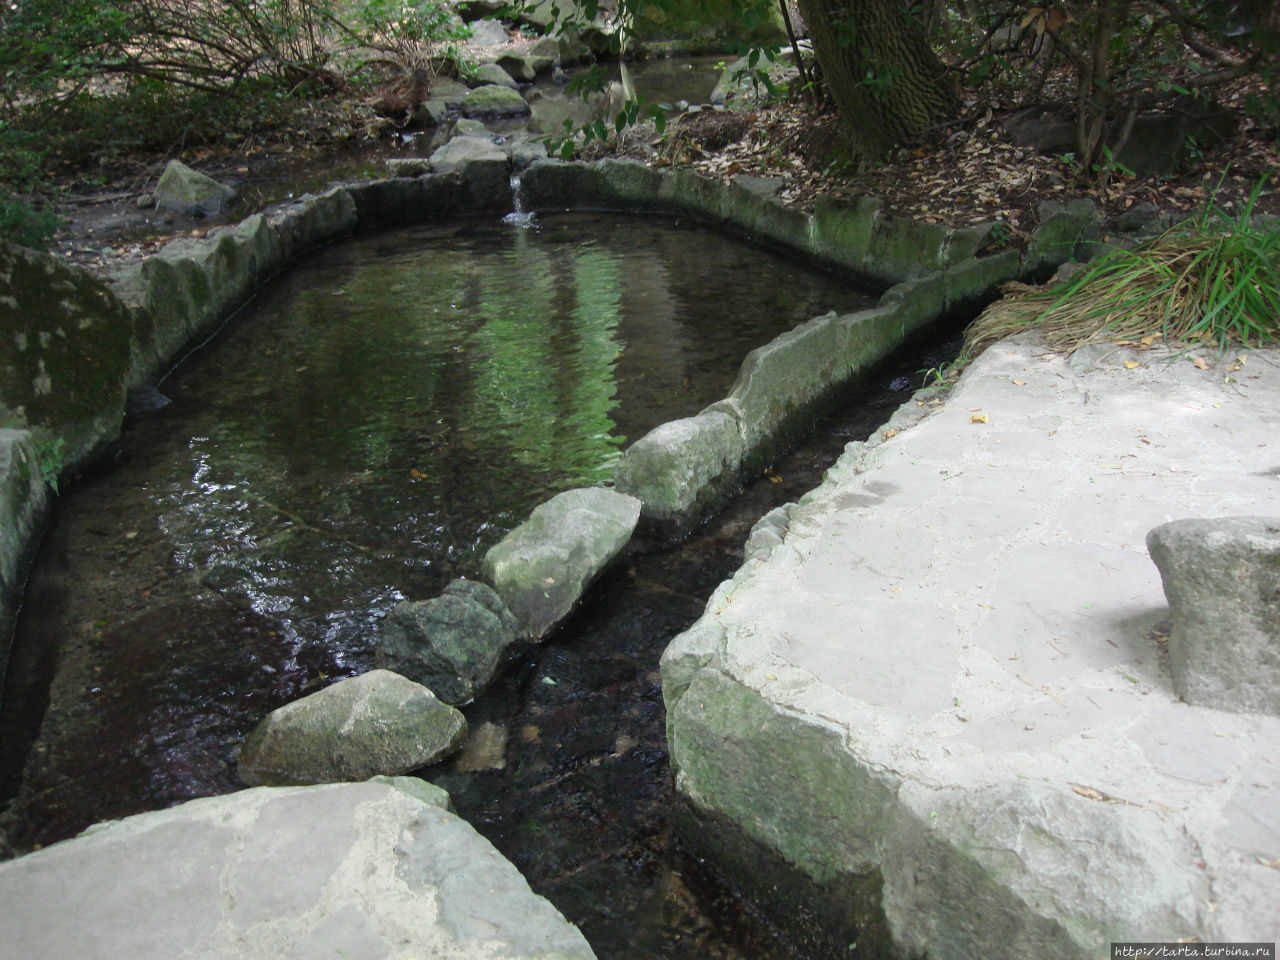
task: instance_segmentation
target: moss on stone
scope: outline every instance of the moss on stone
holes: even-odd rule
[[[53,466],[56,473],[89,457],[115,432],[122,418],[134,325],[130,312],[101,281],[50,256],[0,241],[0,315],[0,420],[7,426],[31,428],[36,446],[62,438],[62,462]]]

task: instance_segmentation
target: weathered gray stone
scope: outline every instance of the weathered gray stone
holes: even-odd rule
[[[746,445],[738,419],[731,410],[711,408],[694,417],[680,419],[660,425],[627,448],[615,467],[615,485],[618,490],[638,498],[642,503],[643,515],[676,534],[691,527],[738,482],[738,472],[746,453]]]
[[[1158,526],[1147,535],[1147,548],[1158,569],[1174,617],[1168,648],[1175,689],[1185,702],[1238,712],[1261,712],[1280,716],[1280,517],[1228,517],[1217,519],[1184,519]]]
[[[378,664],[428,687],[443,701],[453,705],[468,702],[489,683],[512,648],[525,639],[524,630],[493,589],[477,581],[455,580],[436,598],[425,601],[406,601],[398,604],[384,622],[377,650]]]
[[[486,63],[478,67],[467,77],[473,86],[496,85],[516,90],[519,86],[514,78],[501,66],[497,63]]]
[[[463,115],[467,117],[501,117],[528,116],[531,111],[529,105],[518,91],[494,84],[488,84],[473,89],[462,101],[461,108]]]
[[[215,216],[225,211],[235,198],[235,190],[189,167],[177,159],[172,159],[166,166],[153,193],[155,204],[158,208],[171,210],[185,216]]]
[[[475,19],[469,25],[470,35],[467,39],[468,46],[477,47],[490,47],[502,45],[511,41],[512,37],[506,26],[497,19]]]
[[[423,128],[439,126],[447,121],[450,111],[450,104],[444,97],[432,96],[418,105],[411,118],[410,125],[415,128]],[[461,95],[457,95],[457,103],[461,102]]]
[[[468,94],[470,89],[462,82],[447,78],[435,80],[431,89],[431,99],[442,101],[448,108],[456,110],[460,107],[462,102]]]
[[[483,573],[534,640],[542,638],[570,612],[588,586],[628,542],[638,520],[641,504],[636,498],[601,488],[581,488],[565,491],[535,508],[528,520],[488,551],[482,564]]]
[[[582,935],[543,898],[534,895],[516,869],[468,824],[446,809],[447,795],[423,782],[399,777],[392,781],[291,788],[256,788],[98,825],[75,838],[0,865],[0,901],[4,906],[4,955],[32,960],[131,958],[138,960],[294,960],[334,957],[386,960],[411,957],[462,960],[499,956],[516,960],[590,960],[594,955]]]
[[[335,240],[353,231],[358,225],[357,208],[352,197],[344,188],[336,187],[318,196],[304,195],[279,212],[272,214],[267,223],[279,245],[282,261],[287,262],[314,246]]]
[[[493,140],[493,137],[483,121],[469,118],[459,118],[454,126],[451,138],[463,136],[469,136]]]
[[[1041,278],[1052,271],[1057,265],[1074,257],[1078,246],[1096,235],[1099,222],[1096,207],[1088,200],[1075,200],[1065,206],[1051,201],[1040,204],[1037,211],[1039,224],[1023,255],[1023,273],[1033,278]]]
[[[480,160],[506,163],[506,155],[490,138],[463,135],[450,140],[434,152],[429,160],[430,170],[440,173],[453,172],[473,161]]]
[[[341,681],[271,712],[246,739],[239,763],[239,775],[246,784],[279,786],[360,780],[379,774],[401,774],[432,763],[459,748],[466,735],[466,721],[458,711],[440,702],[429,689],[388,670],[377,670]]]
[[[763,197],[775,197],[786,184],[785,178],[780,176],[759,176],[747,174],[739,174],[734,177],[732,182],[743,189]]]
[[[532,139],[518,139],[510,145],[510,156],[513,169],[519,171],[526,169],[531,165],[547,158],[547,148],[545,142]]]
[[[431,172],[430,157],[399,157],[386,160],[386,167],[390,176],[395,177],[416,177]]]

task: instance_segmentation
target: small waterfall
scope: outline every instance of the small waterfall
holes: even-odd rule
[[[517,173],[511,176],[509,181],[513,200],[513,210],[503,218],[503,222],[525,229],[532,227],[535,214],[524,210],[521,194],[521,176]]]

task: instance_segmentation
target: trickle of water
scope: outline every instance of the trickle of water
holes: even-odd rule
[[[521,192],[522,181],[518,173],[512,175],[509,180],[513,201],[513,211],[503,217],[503,222],[526,230],[533,225],[535,214],[524,210]]]

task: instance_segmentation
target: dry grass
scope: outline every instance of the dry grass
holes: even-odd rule
[[[968,329],[962,357],[971,358],[999,339],[1032,328],[1040,332],[1051,347],[1069,353],[1092,341],[1151,341],[1158,338],[1167,343],[1212,340],[1224,347],[1233,342],[1254,344],[1280,340],[1280,227],[1252,222],[1252,201],[1238,218],[1228,221],[1217,214],[1206,214],[1132,250],[1112,250],[1067,281],[1039,289],[1018,285],[985,311]]]

